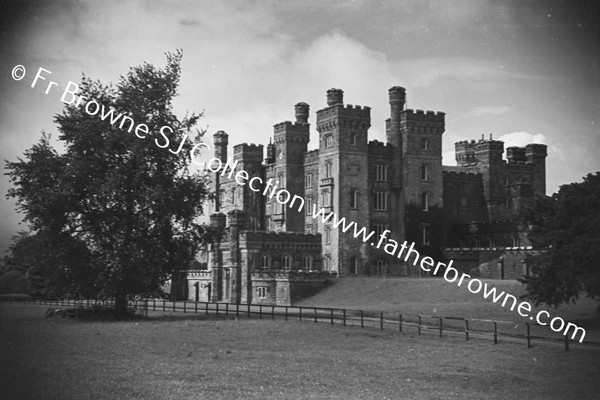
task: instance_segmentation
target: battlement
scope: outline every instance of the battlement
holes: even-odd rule
[[[233,147],[234,153],[234,158],[240,161],[245,162],[257,161],[262,162],[263,158],[263,145],[255,144],[241,143]]]
[[[443,112],[426,111],[418,109],[418,110],[407,109],[400,112],[400,123],[404,131],[416,133],[443,134],[445,127],[445,113]]]
[[[467,181],[476,182],[481,180],[482,176],[480,173],[464,172],[443,170],[443,174],[444,180],[453,181],[460,181],[464,182]]]
[[[390,153],[390,154],[394,151],[394,147],[392,144],[388,143],[381,142],[377,140],[373,140],[368,142],[368,152],[371,154],[381,154]]]
[[[187,278],[211,278],[212,276],[212,271],[208,270],[188,270],[187,272],[186,270]]]
[[[533,156],[536,157],[546,157],[547,155],[547,145],[543,144],[529,144],[525,146],[525,152],[527,157]]]
[[[318,161],[319,157],[319,149],[315,149],[305,153],[305,163],[314,163]]]
[[[309,134],[309,126],[307,123],[299,122],[284,121],[274,125],[274,134],[290,132],[299,133],[304,133]]]
[[[312,245],[320,246],[321,242],[321,233],[314,234],[310,234],[295,232],[270,232],[242,231],[240,234],[240,239],[248,241],[264,241],[267,247],[293,245],[295,246],[306,245],[314,246]]]

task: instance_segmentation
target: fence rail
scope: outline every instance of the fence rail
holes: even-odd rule
[[[394,315],[382,312],[378,313],[338,308],[285,306],[275,305],[238,304],[212,302],[172,301],[160,299],[141,299],[128,301],[128,307],[137,314],[148,316],[148,311],[177,312],[222,316],[267,319],[284,318],[284,320],[296,319],[302,321],[324,322],[332,325],[355,326],[362,328],[392,329],[402,333],[408,328],[416,331],[418,335],[434,334],[439,337],[448,336],[463,336],[467,341],[474,338],[492,340],[497,345],[501,339],[508,342],[524,342],[531,348],[533,340],[543,343],[562,343],[567,352],[571,344],[600,347],[600,342],[588,341],[581,343],[571,340],[565,335],[550,330],[548,326],[530,323],[484,319],[468,319],[460,317],[448,317],[436,315],[408,314],[399,313]],[[114,306],[114,300],[88,299],[84,300],[31,298],[32,299],[0,299],[0,303],[23,303],[86,308]],[[541,335],[549,332],[556,336]]]

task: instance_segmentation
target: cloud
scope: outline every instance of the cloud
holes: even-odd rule
[[[529,144],[533,143],[546,144],[546,137],[542,134],[534,134],[524,131],[514,131],[516,132],[505,133],[496,139],[505,142],[505,148],[513,146],[523,147]]]

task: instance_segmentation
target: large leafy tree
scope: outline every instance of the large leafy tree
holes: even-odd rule
[[[62,113],[55,117],[64,151],[59,153],[46,135],[16,162],[7,162],[6,169],[14,186],[7,195],[16,198],[19,211],[24,213],[32,233],[21,246],[38,248],[37,254],[28,261],[34,276],[56,294],[83,296],[95,295],[115,298],[117,312],[125,313],[127,295],[157,295],[168,276],[190,264],[200,247],[209,240],[210,232],[196,220],[203,211],[203,203],[209,196],[205,176],[189,170],[190,152],[203,133],[195,127],[201,115],[193,114],[181,119],[173,115],[172,100],[176,95],[180,76],[181,51],[174,54],[167,53],[167,65],[161,69],[147,63],[133,68],[112,87],[84,77],[78,95],[94,100],[107,111],[114,108],[113,118],[120,114],[130,117],[137,125],[144,123],[149,129],[128,132],[129,125],[100,118],[102,113],[91,115],[96,107],[92,103],[86,112],[85,102],[67,105]]]
[[[528,296],[538,304],[543,303],[554,306],[576,301],[582,294],[600,300],[600,172],[586,176],[583,181],[561,186],[558,192],[548,197],[537,200],[534,206],[525,212],[524,219],[530,226],[530,238],[533,244],[543,249],[542,254],[529,260],[531,267],[531,276],[522,280],[527,286]]]

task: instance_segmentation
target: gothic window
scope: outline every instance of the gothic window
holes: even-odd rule
[[[282,258],[282,267],[284,270],[288,270],[292,267],[291,266],[292,259],[290,255],[284,255]]]
[[[271,257],[268,255],[263,255],[262,260],[262,268],[265,269],[270,269],[271,267]]]
[[[332,265],[331,256],[329,255],[325,255],[324,260],[324,270],[327,271],[331,271]]]
[[[236,201],[236,190],[234,187],[231,191],[231,203],[235,205]]]
[[[313,210],[312,201],[312,196],[307,196],[306,198],[305,209],[306,215],[311,215],[311,214]]]
[[[331,205],[331,193],[329,189],[326,189],[322,190],[322,206],[325,207],[330,207]]]
[[[307,234],[311,234],[313,233],[313,229],[312,225],[306,225],[305,228],[305,233]]]
[[[312,256],[308,255],[305,255],[303,258],[303,268],[306,270],[312,270]]]
[[[431,226],[428,224],[423,224],[421,225],[422,235],[422,244],[425,245],[430,245]]]
[[[312,187],[312,177],[313,177],[312,173],[307,173],[305,176],[305,187],[307,188]]]
[[[384,231],[389,228],[388,225],[384,224],[373,224],[373,230],[375,233],[377,238],[381,237]]]
[[[382,275],[386,274],[387,264],[386,260],[378,259],[376,263],[377,269],[377,275]]]
[[[267,288],[263,286],[256,288],[257,296],[257,297],[261,299],[265,299],[267,296]]]
[[[350,189],[350,208],[352,209],[356,209],[358,206],[358,190],[354,188]]]
[[[376,193],[375,191],[374,206],[375,210],[380,211],[387,211],[387,201],[388,193],[384,191],[377,191]]]
[[[331,178],[332,176],[332,163],[331,161],[327,161],[325,164],[325,178]]]
[[[332,147],[333,145],[333,136],[331,135],[326,135],[325,138],[325,147]]]
[[[331,244],[331,229],[330,227],[326,227],[325,230],[325,243],[327,244]]]
[[[357,146],[357,134],[352,134],[350,137],[350,146]]]
[[[421,150],[425,150],[424,151],[428,150],[428,139],[424,138],[422,138],[421,141]]]
[[[421,195],[421,206],[423,211],[429,211],[429,193],[427,192],[423,192]]]
[[[387,176],[388,174],[388,166],[386,165],[376,165],[376,175],[375,180],[379,182],[386,182],[388,178]]]
[[[427,164],[422,164],[421,167],[421,180],[424,181],[428,181],[429,179],[429,165]]]

